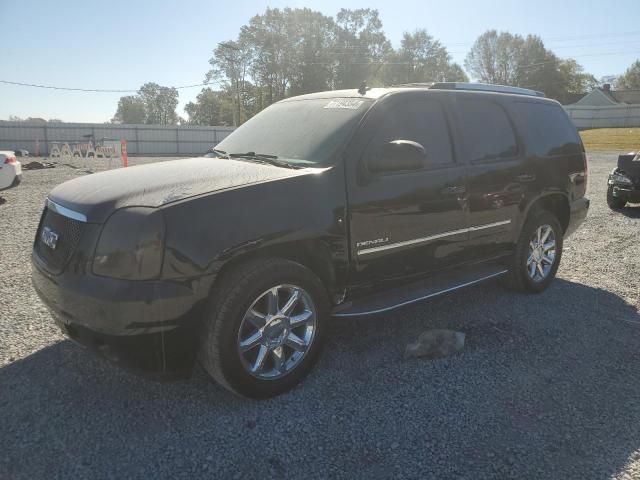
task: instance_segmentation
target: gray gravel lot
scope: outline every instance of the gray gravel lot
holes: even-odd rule
[[[605,204],[606,175],[615,163],[615,154],[591,154],[590,159],[591,212],[584,226],[566,242],[559,277],[548,291],[538,296],[517,295],[490,283],[377,317],[332,321],[328,346],[318,366],[304,383],[285,396],[261,402],[239,399],[211,382],[200,370],[192,380],[175,383],[154,383],[120,371],[67,340],[59,333],[30,285],[30,248],[46,193],[56,184],[85,173],[68,167],[25,172],[22,186],[0,194],[8,201],[0,207],[0,478],[132,478],[205,476],[215,478],[541,478],[567,479],[640,478],[640,207],[613,214]],[[428,328],[451,328],[467,333],[463,355],[434,361],[401,359],[405,345]]]

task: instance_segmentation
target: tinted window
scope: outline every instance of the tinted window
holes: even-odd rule
[[[513,107],[526,139],[528,153],[539,156],[546,156],[564,153],[574,153],[580,151],[579,141],[575,130],[567,116],[560,106],[526,102],[516,102]]]
[[[495,102],[479,99],[469,99],[459,102],[460,132],[467,149],[469,160],[476,161],[511,158],[517,154],[517,142],[512,126],[503,108]]]
[[[441,104],[434,100],[414,100],[412,101],[403,101],[388,108],[381,126],[374,140],[367,149],[367,155],[375,155],[376,151],[382,144],[396,140],[410,140],[421,144],[425,149],[427,157],[427,166],[453,163],[452,146],[446,118]]]

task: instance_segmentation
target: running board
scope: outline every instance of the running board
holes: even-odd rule
[[[370,315],[385,312],[479,283],[502,275],[509,271],[500,266],[484,266],[462,273],[454,272],[395,288],[389,291],[371,295],[345,302],[335,307],[332,312],[332,317],[350,317]]]

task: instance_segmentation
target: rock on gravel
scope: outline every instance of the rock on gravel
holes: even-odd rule
[[[496,283],[487,283],[383,315],[330,321],[327,347],[315,371],[299,386],[286,395],[261,402],[239,399],[211,382],[199,369],[192,380],[175,383],[156,383],[135,377],[100,360],[62,337],[30,286],[29,254],[46,193],[60,182],[85,173],[65,166],[25,172],[21,186],[1,193],[8,200],[0,208],[0,478],[17,479],[62,478],[344,478],[575,479],[640,479],[640,315],[640,207],[611,213],[605,202],[606,176],[616,163],[616,154],[590,154],[590,196],[593,204],[585,225],[567,241],[557,280],[540,296],[506,292]],[[431,362],[403,361],[403,347],[427,329],[448,329],[467,333],[464,353]]]
[[[404,358],[415,358],[419,357],[434,358],[439,358],[459,353],[464,348],[465,334],[461,332],[443,329],[434,329],[421,333],[416,342],[409,343],[405,349]]]

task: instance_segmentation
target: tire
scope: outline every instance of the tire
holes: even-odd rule
[[[239,266],[220,279],[219,287],[214,289],[198,351],[199,362],[215,381],[238,395],[253,398],[267,398],[286,392],[300,382],[309,372],[317,360],[324,342],[326,323],[329,313],[329,299],[325,288],[317,276],[304,266],[284,259],[258,259]],[[298,299],[287,317],[283,313],[298,290]],[[307,345],[305,351],[301,351],[303,343]],[[255,339],[259,341],[252,347]]]
[[[606,198],[609,208],[613,210],[619,210],[623,208],[627,203],[625,199],[613,196],[613,186],[609,185],[607,189],[607,194]]]
[[[554,279],[560,263],[563,244],[563,230],[556,216],[547,210],[540,210],[531,214],[524,225],[509,264],[509,271],[503,282],[507,287],[513,290],[525,293],[542,293]],[[551,250],[545,252],[543,247],[536,252],[532,252],[531,242],[537,245],[538,228],[543,234],[547,232],[545,227],[549,227],[551,231],[548,238],[552,235],[555,242],[553,250],[553,262],[549,264]],[[532,263],[541,265],[539,269],[535,268],[535,277],[531,278]],[[544,275],[540,274],[540,270],[544,271]],[[548,240],[544,245],[550,245]]]

